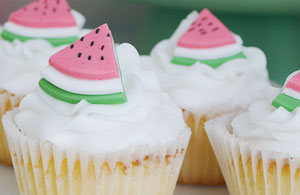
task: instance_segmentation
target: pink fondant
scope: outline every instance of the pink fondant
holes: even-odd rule
[[[193,23],[187,30],[179,39],[177,45],[181,47],[192,48],[211,48],[223,46],[236,43],[235,39],[232,32],[217,18],[207,9],[203,9],[197,18]]]
[[[39,0],[29,4],[22,8],[12,13],[9,17],[9,21],[22,26],[37,28],[44,28],[65,27],[72,27],[76,26],[76,22],[74,17],[72,13],[71,14],[71,9],[67,1],[68,0]]]
[[[94,30],[81,38],[71,45],[65,48],[52,56],[48,63],[59,71],[67,75],[78,78],[82,79],[93,80],[102,80],[116,78],[120,77],[116,56],[115,55],[114,44],[111,32],[107,24],[104,24]]]
[[[292,89],[298,92],[300,92],[300,72],[299,72],[291,78],[287,83],[285,87],[288,88]]]

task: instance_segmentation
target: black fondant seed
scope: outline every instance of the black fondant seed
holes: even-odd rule
[[[104,45],[102,45],[101,50],[104,50]]]
[[[81,37],[80,41],[83,41],[84,39],[84,37]]]
[[[91,60],[92,56],[88,56],[88,60]]]
[[[96,32],[96,34],[98,34],[100,30],[101,29],[97,29]]]
[[[70,47],[72,50],[74,48],[74,44],[73,43]]]
[[[107,33],[107,37],[110,37],[110,35],[111,34]]]
[[[101,60],[104,60],[104,58],[105,57],[101,56]]]
[[[94,45],[94,41],[93,40],[90,44],[90,46],[93,46]]]
[[[82,54],[83,53],[78,53],[78,58],[80,58]]]

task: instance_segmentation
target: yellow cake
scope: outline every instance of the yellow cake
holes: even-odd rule
[[[8,111],[18,106],[21,99],[21,98],[22,97],[11,94],[7,91],[3,90],[4,91],[0,91],[0,118]],[[0,163],[7,165],[12,165],[9,149],[7,143],[6,138],[3,127],[2,122],[1,120],[0,122]]]

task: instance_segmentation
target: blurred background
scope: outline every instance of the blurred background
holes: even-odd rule
[[[90,28],[94,28],[105,22],[109,23],[111,29],[114,35],[115,42],[128,42],[133,44],[139,50],[140,54],[149,54],[152,48],[158,41],[170,37],[181,20],[189,13],[193,10],[200,10],[207,7],[234,32],[243,38],[245,46],[255,46],[260,48],[266,53],[268,60],[268,67],[271,79],[282,85],[285,78],[293,71],[300,69],[300,0],[244,0],[240,1],[232,0],[134,0],[68,0],[72,8],[81,12],[87,19],[86,27]],[[32,1],[28,0],[0,0],[0,21],[2,25],[5,22],[10,12]]]

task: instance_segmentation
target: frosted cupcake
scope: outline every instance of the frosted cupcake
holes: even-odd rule
[[[37,90],[23,98],[19,107],[7,113],[3,118],[3,122],[12,156],[15,171],[21,194],[90,194],[159,194],[164,195],[173,193],[190,136],[190,131],[183,120],[181,110],[170,100],[169,96],[161,91],[158,81],[154,74],[141,69],[139,55],[134,47],[129,44],[120,44],[115,50],[112,35],[107,25],[104,24],[66,48],[52,56],[49,61],[50,66],[44,70]]]
[[[300,128],[300,70],[290,76],[282,89],[270,87],[262,90],[263,98],[251,104],[247,112],[229,114],[208,122],[205,126],[206,130],[223,173],[231,195],[232,194],[300,194],[300,152],[299,148]]]
[[[50,56],[64,47],[68,44],[78,39],[81,34],[88,30],[82,30],[85,20],[81,14],[71,9],[65,0],[53,1],[36,1],[31,3],[23,8],[12,13],[9,18],[9,21],[4,24],[1,35],[0,44],[0,119],[6,111],[18,106],[22,97],[32,91],[37,85],[40,71],[48,65],[48,60]],[[0,124],[0,163],[10,165],[11,161],[1,121]]]
[[[150,56],[146,56],[142,57],[142,62],[145,68],[153,70],[158,74],[163,90],[166,91],[182,110],[186,122],[192,130],[192,135],[190,143],[179,179],[179,183],[212,185],[225,183],[204,129],[204,123],[209,120],[226,113],[246,108],[252,101],[259,97],[259,89],[268,84],[268,74],[266,68],[266,59],[264,54],[260,49],[252,47],[244,47],[241,38],[233,33],[206,8],[198,14],[195,10],[185,19],[181,23],[171,38],[160,42],[153,49]]]

